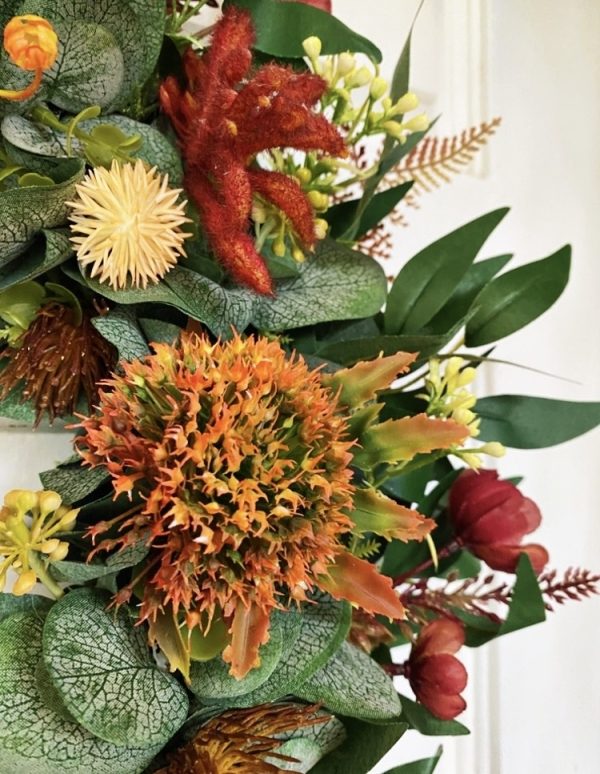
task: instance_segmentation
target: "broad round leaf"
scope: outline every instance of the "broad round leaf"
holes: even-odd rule
[[[144,629],[135,626],[126,609],[106,610],[107,597],[89,588],[69,593],[52,608],[45,623],[43,639],[45,664],[49,675],[68,710],[79,723],[96,736],[118,745],[149,747],[166,743],[182,725],[187,715],[188,701],[185,690],[172,676],[160,670],[151,658]]]
[[[86,771],[95,774],[140,774],[159,750],[160,746],[144,749],[116,746],[92,735],[78,724],[68,721],[42,698],[37,683],[38,665],[42,652],[41,642],[43,621],[39,613],[17,612],[0,621],[0,771],[10,774],[81,774]],[[47,702],[51,693],[44,693]]]

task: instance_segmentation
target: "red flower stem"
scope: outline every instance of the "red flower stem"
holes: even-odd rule
[[[399,676],[408,677],[408,669],[409,665],[408,661],[401,664],[396,664],[392,663],[383,665],[384,670],[391,676]]]
[[[432,556],[415,567],[408,571],[399,575],[392,579],[392,583],[394,587],[399,585],[408,579],[419,575],[425,570],[429,569],[434,563]],[[460,547],[457,541],[452,541],[452,542],[440,550],[438,554],[438,559],[443,559],[457,551]]]

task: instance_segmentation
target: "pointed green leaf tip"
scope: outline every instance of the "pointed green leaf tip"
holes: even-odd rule
[[[42,637],[43,617],[39,608],[31,612],[15,612],[0,622],[0,771],[12,774],[80,774],[87,772],[98,774],[139,774],[159,752],[160,746],[143,749],[127,746],[116,746],[93,735],[76,723],[65,720],[65,707],[49,705],[51,693],[45,691],[43,699],[36,681],[37,667],[42,655]]]
[[[54,605],[47,618],[43,633],[44,661],[48,674],[67,709],[79,723],[91,733],[116,745],[129,745],[144,748],[165,744],[185,721],[188,709],[188,700],[185,690],[175,679],[158,668],[151,656],[144,627],[136,627],[126,609],[107,610],[108,597],[90,588],[71,592]]]

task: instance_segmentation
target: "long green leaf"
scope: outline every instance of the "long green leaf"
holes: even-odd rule
[[[575,402],[520,395],[499,395],[480,399],[477,403],[477,412],[482,419],[480,436],[482,440],[497,440],[509,447],[526,449],[545,448],[559,444],[586,433],[600,424],[600,402]]]
[[[271,56],[286,58],[303,58],[305,54],[302,45],[303,41],[310,36],[317,36],[322,42],[322,54],[335,54],[347,51],[365,54],[375,62],[380,63],[382,58],[381,52],[373,43],[349,28],[338,19],[332,15],[303,3],[291,2],[281,3],[276,0],[228,0],[224,5],[235,5],[251,12],[257,31],[256,49]]]
[[[398,722],[386,724],[372,724],[344,717],[343,721],[348,739],[339,747],[328,755],[311,770],[311,774],[367,774],[396,743],[409,727],[406,723]]]
[[[491,343],[505,337],[527,325],[546,311],[560,296],[568,283],[571,258],[571,248],[567,245],[549,257],[520,267],[504,274],[490,282],[477,299],[478,310],[466,325],[466,344],[473,347]]]
[[[491,212],[453,231],[422,250],[405,264],[398,275],[389,293],[385,316],[385,331],[390,334],[419,333],[451,297],[489,236],[509,210],[503,208]]]
[[[385,774],[433,774],[442,755],[443,748],[439,747],[434,757],[419,760],[396,767],[385,772]]]
[[[425,736],[455,736],[468,735],[470,732],[468,728],[458,721],[452,720],[441,720],[433,715],[422,705],[406,697],[401,695],[400,699],[402,707],[402,720],[408,723],[410,727],[415,729]]]
[[[413,181],[409,181],[376,194],[364,210],[357,227],[355,238],[359,238],[367,233],[386,217],[406,195],[413,185]],[[331,236],[335,238],[342,235],[348,223],[354,219],[358,210],[361,200],[357,199],[341,203],[329,209],[326,216],[329,223]]]

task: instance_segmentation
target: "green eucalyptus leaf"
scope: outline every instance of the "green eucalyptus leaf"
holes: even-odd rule
[[[14,613],[21,612],[34,615],[42,622],[55,600],[33,594],[19,596],[9,593],[0,593],[0,621]]]
[[[143,560],[150,553],[148,548],[142,541],[116,552],[104,561],[80,562],[65,560],[53,562],[50,568],[53,576],[57,581],[81,584],[111,575],[134,566]]]
[[[481,419],[480,439],[499,441],[510,448],[533,449],[550,447],[580,436],[596,427],[600,424],[600,402],[576,402],[521,395],[500,395],[481,398],[477,403],[477,412]]]
[[[408,728],[407,724],[400,722],[381,724],[373,724],[350,718],[342,718],[346,733],[346,741],[322,760],[311,770],[311,774],[365,774],[378,764],[385,754],[391,750]]]
[[[243,679],[236,679],[230,675],[230,666],[219,657],[205,662],[196,662],[192,665],[190,673],[190,690],[203,702],[219,701],[247,694],[263,685],[276,668],[282,656],[284,630],[280,620],[284,613],[277,616],[273,614],[269,635],[269,641],[261,647],[259,653],[260,665],[252,670]]]
[[[17,261],[12,261],[0,270],[0,290],[34,279],[61,264],[70,258],[73,252],[71,245],[66,232],[59,229],[42,229],[31,245]]]
[[[272,762],[282,771],[306,772],[313,771],[314,766],[327,754],[338,747],[347,738],[343,723],[335,717],[328,716],[325,712],[318,712],[318,716],[328,717],[328,721],[298,729],[287,737],[285,741],[277,749],[277,754],[296,759],[296,763],[273,758]]]
[[[228,0],[225,5],[232,4],[250,11],[257,30],[257,37],[254,47],[259,51],[275,57],[290,58],[303,58],[305,54],[302,45],[303,41],[310,36],[316,36],[323,42],[322,51],[323,55],[341,53],[348,51],[365,54],[375,62],[380,63],[382,56],[380,50],[370,41],[350,29],[334,16],[318,9],[300,2],[290,2],[282,3],[277,0]]]
[[[68,214],[66,202],[75,197],[75,186],[83,178],[84,166],[82,160],[72,159],[62,161],[59,171],[54,176],[55,184],[26,189],[14,188],[0,193],[0,269],[25,250],[40,229],[57,227],[66,223]]]
[[[428,331],[440,334],[452,328],[458,323],[465,320],[476,303],[479,295],[495,275],[499,273],[510,260],[513,255],[500,255],[475,263],[469,268],[450,298],[442,308],[427,325]]]
[[[277,282],[274,298],[261,297],[256,300],[252,322],[258,329],[276,332],[336,320],[346,320],[368,317],[378,312],[385,302],[387,285],[384,272],[375,260],[331,240],[325,240],[318,245],[315,255],[310,255],[299,267],[299,276]]]
[[[293,609],[273,615],[281,627],[283,647],[279,662],[268,679],[256,689],[244,695],[229,699],[225,702],[226,706],[249,707],[262,703],[277,700],[294,692],[312,674],[323,666],[340,647],[347,636],[351,620],[351,607],[346,603],[337,602],[325,594],[317,593],[311,598],[318,603],[305,604],[300,611]]]
[[[49,699],[47,691],[41,696],[36,676],[42,652],[42,621],[37,613],[17,612],[0,621],[0,770],[12,774],[80,774],[87,771],[96,774],[140,774],[161,748],[138,749],[128,746],[116,746],[92,735],[78,724],[65,720],[63,715],[44,702]]]
[[[81,501],[93,493],[103,484],[110,479],[110,475],[104,467],[89,468],[79,464],[68,464],[40,473],[39,476],[44,489],[55,491],[60,495],[64,502],[72,505]]]
[[[117,612],[106,609],[109,597],[93,589],[80,589],[71,592],[56,603],[48,614],[43,633],[43,655],[46,668],[67,709],[86,730],[102,739],[120,746],[152,747],[165,744],[184,723],[188,710],[188,699],[185,691],[174,677],[162,671],[153,661],[148,647],[146,631],[143,627],[137,627],[126,609],[120,608]]]
[[[408,723],[410,728],[415,729],[425,736],[445,736],[468,735],[470,732],[468,728],[457,721],[453,720],[447,721],[441,720],[433,715],[422,705],[406,697],[401,695],[400,699],[402,707],[402,719]]]
[[[567,284],[569,277],[571,258],[571,246],[565,246],[547,258],[519,267],[492,280],[477,298],[477,311],[467,323],[465,340],[468,347],[473,347],[491,343],[505,337],[527,325],[549,309],[561,295]]]
[[[335,713],[364,720],[383,720],[397,718],[401,711],[400,701],[392,680],[376,662],[367,653],[345,641],[342,646],[326,664],[294,691],[299,697],[311,702],[322,702],[325,707]]]
[[[387,334],[419,333],[441,309],[457,288],[486,240],[507,213],[508,209],[500,209],[489,213],[463,226],[438,240],[421,251],[405,264],[397,276],[389,293],[385,314],[385,330]]]
[[[136,314],[131,308],[120,306],[113,309],[106,315],[93,318],[92,323],[102,336],[117,348],[120,360],[131,361],[143,358],[150,353],[146,340],[138,324]]]

